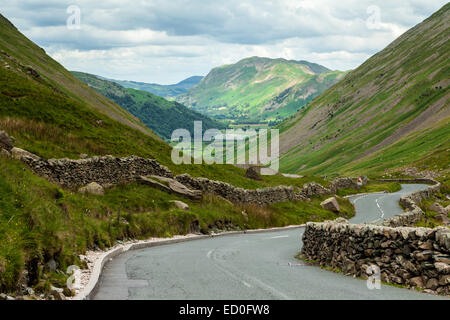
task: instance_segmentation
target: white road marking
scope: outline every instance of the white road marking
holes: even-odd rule
[[[256,284],[256,286],[261,288],[278,297],[285,300],[291,300],[288,296],[260,280],[254,277],[252,277],[244,273],[229,266],[227,268],[219,263],[219,261],[215,258],[213,253],[217,250],[215,248],[207,253],[207,257],[213,261],[216,267],[229,276],[249,288],[253,286],[241,278],[245,278],[250,281]],[[230,267],[233,270],[229,270]]]
[[[275,239],[284,238],[288,238],[289,236],[290,235],[285,235],[283,236],[276,236],[268,238],[269,239]]]
[[[371,195],[372,194],[368,194],[360,196],[355,199],[354,200],[353,202],[354,204],[358,201],[367,197]]]
[[[381,213],[381,219],[383,219],[385,214],[378,201],[380,201],[378,200],[382,198],[378,198],[377,200],[376,198],[376,204],[378,208]]]

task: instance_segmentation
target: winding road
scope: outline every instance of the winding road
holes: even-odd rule
[[[369,290],[365,281],[323,270],[317,267],[304,264],[295,258],[301,247],[301,239],[304,229],[300,228],[274,232],[217,237],[125,252],[106,264],[94,299],[140,300],[144,299],[223,300],[238,299],[247,300],[270,299],[420,299],[445,299],[445,298],[384,285],[378,290]],[[353,196],[349,199],[355,204],[357,215],[350,221],[357,223],[377,221],[401,213],[398,201],[404,195],[426,188],[426,185],[412,185],[404,185],[400,192],[388,194],[383,193],[360,196]]]

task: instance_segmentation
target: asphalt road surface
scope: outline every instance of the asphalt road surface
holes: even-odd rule
[[[127,252],[115,258],[105,266],[96,295],[93,299],[141,300],[145,299],[222,300],[240,299],[244,300],[267,299],[426,299],[446,299],[441,297],[425,294],[410,290],[383,285],[381,289],[368,290],[366,281],[323,270],[317,267],[307,265],[296,259],[295,255],[300,251],[303,228],[266,233],[226,236],[175,244]],[[351,197],[351,201],[355,203],[357,213],[351,222],[370,222],[401,213],[398,201],[401,196],[428,187],[424,185],[404,185],[401,192],[390,194],[375,194]]]

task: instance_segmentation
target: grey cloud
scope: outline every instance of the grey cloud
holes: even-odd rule
[[[230,63],[251,55],[261,55],[311,61],[323,64],[332,69],[345,69],[354,68],[372,54],[382,49],[401,32],[421,21],[446,3],[442,0],[400,0],[396,1],[366,0],[279,0],[275,1],[251,0],[230,0],[224,1],[202,0],[148,0],[132,1],[110,0],[96,1],[86,0],[10,0],[2,4],[1,13],[11,20],[24,33],[39,45],[43,46],[68,68],[90,67],[95,72],[113,77],[114,73],[123,78],[155,82],[174,82],[184,75],[204,73],[219,64]],[[69,31],[65,26],[68,15],[65,9],[74,4],[80,7],[82,29]],[[371,4],[380,7],[382,30],[371,30],[366,27],[367,9]],[[151,71],[141,73],[144,64]],[[112,69],[110,61],[117,63]]]

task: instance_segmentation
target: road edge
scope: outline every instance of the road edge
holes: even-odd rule
[[[223,232],[221,233],[209,235],[193,235],[183,236],[179,238],[173,238],[165,240],[145,240],[130,244],[121,245],[106,252],[99,257],[95,262],[88,283],[77,295],[72,298],[72,300],[90,300],[95,294],[98,287],[103,269],[106,264],[114,258],[125,252],[129,251],[179,243],[191,241],[207,239],[216,237],[220,237],[236,235],[248,234],[267,233],[288,230],[304,228],[306,224],[294,225],[283,227],[278,227],[266,229],[257,229],[238,231]]]

